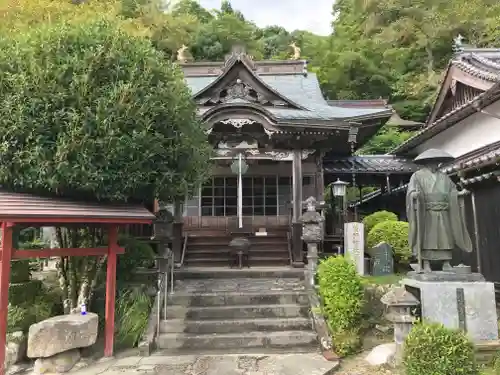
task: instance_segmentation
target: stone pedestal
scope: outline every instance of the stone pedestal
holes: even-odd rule
[[[494,284],[490,282],[483,281],[482,275],[476,274],[463,275],[444,272],[433,272],[426,274],[414,274],[402,281],[406,289],[412,293],[421,303],[421,315],[422,319],[440,323],[449,328],[460,329],[464,330],[473,341],[498,340],[498,331]]]
[[[303,226],[302,231],[302,239],[307,245],[308,250],[307,255],[308,263],[307,272],[308,286],[314,287],[316,270],[318,261],[318,244],[322,242],[324,237],[324,228],[323,223],[324,219],[321,214],[316,211],[316,200],[314,197],[310,197],[305,201],[307,210],[300,218]]]

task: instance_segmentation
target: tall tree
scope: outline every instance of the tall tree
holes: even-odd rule
[[[193,190],[209,173],[210,148],[196,115],[196,106],[179,70],[160,52],[154,49],[146,38],[130,36],[118,22],[96,16],[97,20],[73,24],[63,23],[39,27],[20,34],[0,34],[0,185],[20,191],[29,191],[91,200],[150,202],[155,198],[168,202]],[[97,281],[104,259],[98,262],[91,259],[62,258],[59,267],[61,283],[66,299],[66,311],[88,300]],[[84,233],[73,228],[59,228],[59,244],[64,247],[78,247],[86,243],[96,244],[103,238],[96,230]]]

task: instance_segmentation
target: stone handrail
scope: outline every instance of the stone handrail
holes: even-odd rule
[[[139,343],[138,347],[139,355],[144,356],[149,356],[154,349],[155,343],[159,333],[161,321],[161,311],[163,305],[165,317],[166,315],[169,286],[171,293],[173,292],[174,280],[174,256],[172,251],[168,251],[167,256],[167,265],[164,272],[160,272],[160,267],[157,269],[159,282],[158,285],[158,290],[156,294],[154,302],[149,318],[148,325]]]

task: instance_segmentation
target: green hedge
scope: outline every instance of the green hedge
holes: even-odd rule
[[[386,221],[377,224],[372,228],[368,234],[367,241],[367,247],[372,248],[381,242],[385,242],[391,245],[396,259],[396,262],[400,264],[408,264],[411,256],[412,255],[408,240],[409,225],[407,222],[399,221]]]
[[[419,323],[413,327],[405,342],[405,347],[403,359],[406,375],[475,375],[479,374],[475,359],[474,345],[462,331],[445,328],[442,324],[432,323]]]
[[[365,228],[366,233],[369,233],[372,228],[376,225],[382,222],[391,221],[398,221],[398,216],[394,213],[388,211],[382,210],[384,211],[378,211],[374,213],[363,218],[364,230]]]
[[[322,302],[322,307],[324,316],[329,326],[336,352],[341,355],[346,355],[355,351],[360,347],[361,343],[359,331],[361,326],[364,302],[364,293],[363,279],[357,272],[354,265],[344,257],[340,256],[335,256],[326,259],[320,262],[317,275],[319,287],[319,292]]]

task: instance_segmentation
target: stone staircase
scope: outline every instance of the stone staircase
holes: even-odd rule
[[[283,270],[261,269],[239,270],[224,269],[183,271],[179,276],[174,294],[170,297],[167,309],[167,321],[162,322],[156,348],[169,354],[224,352],[222,353],[251,353],[312,352],[318,349],[317,334],[313,331],[309,311],[308,297],[304,289],[302,276],[304,270],[282,269]]]

